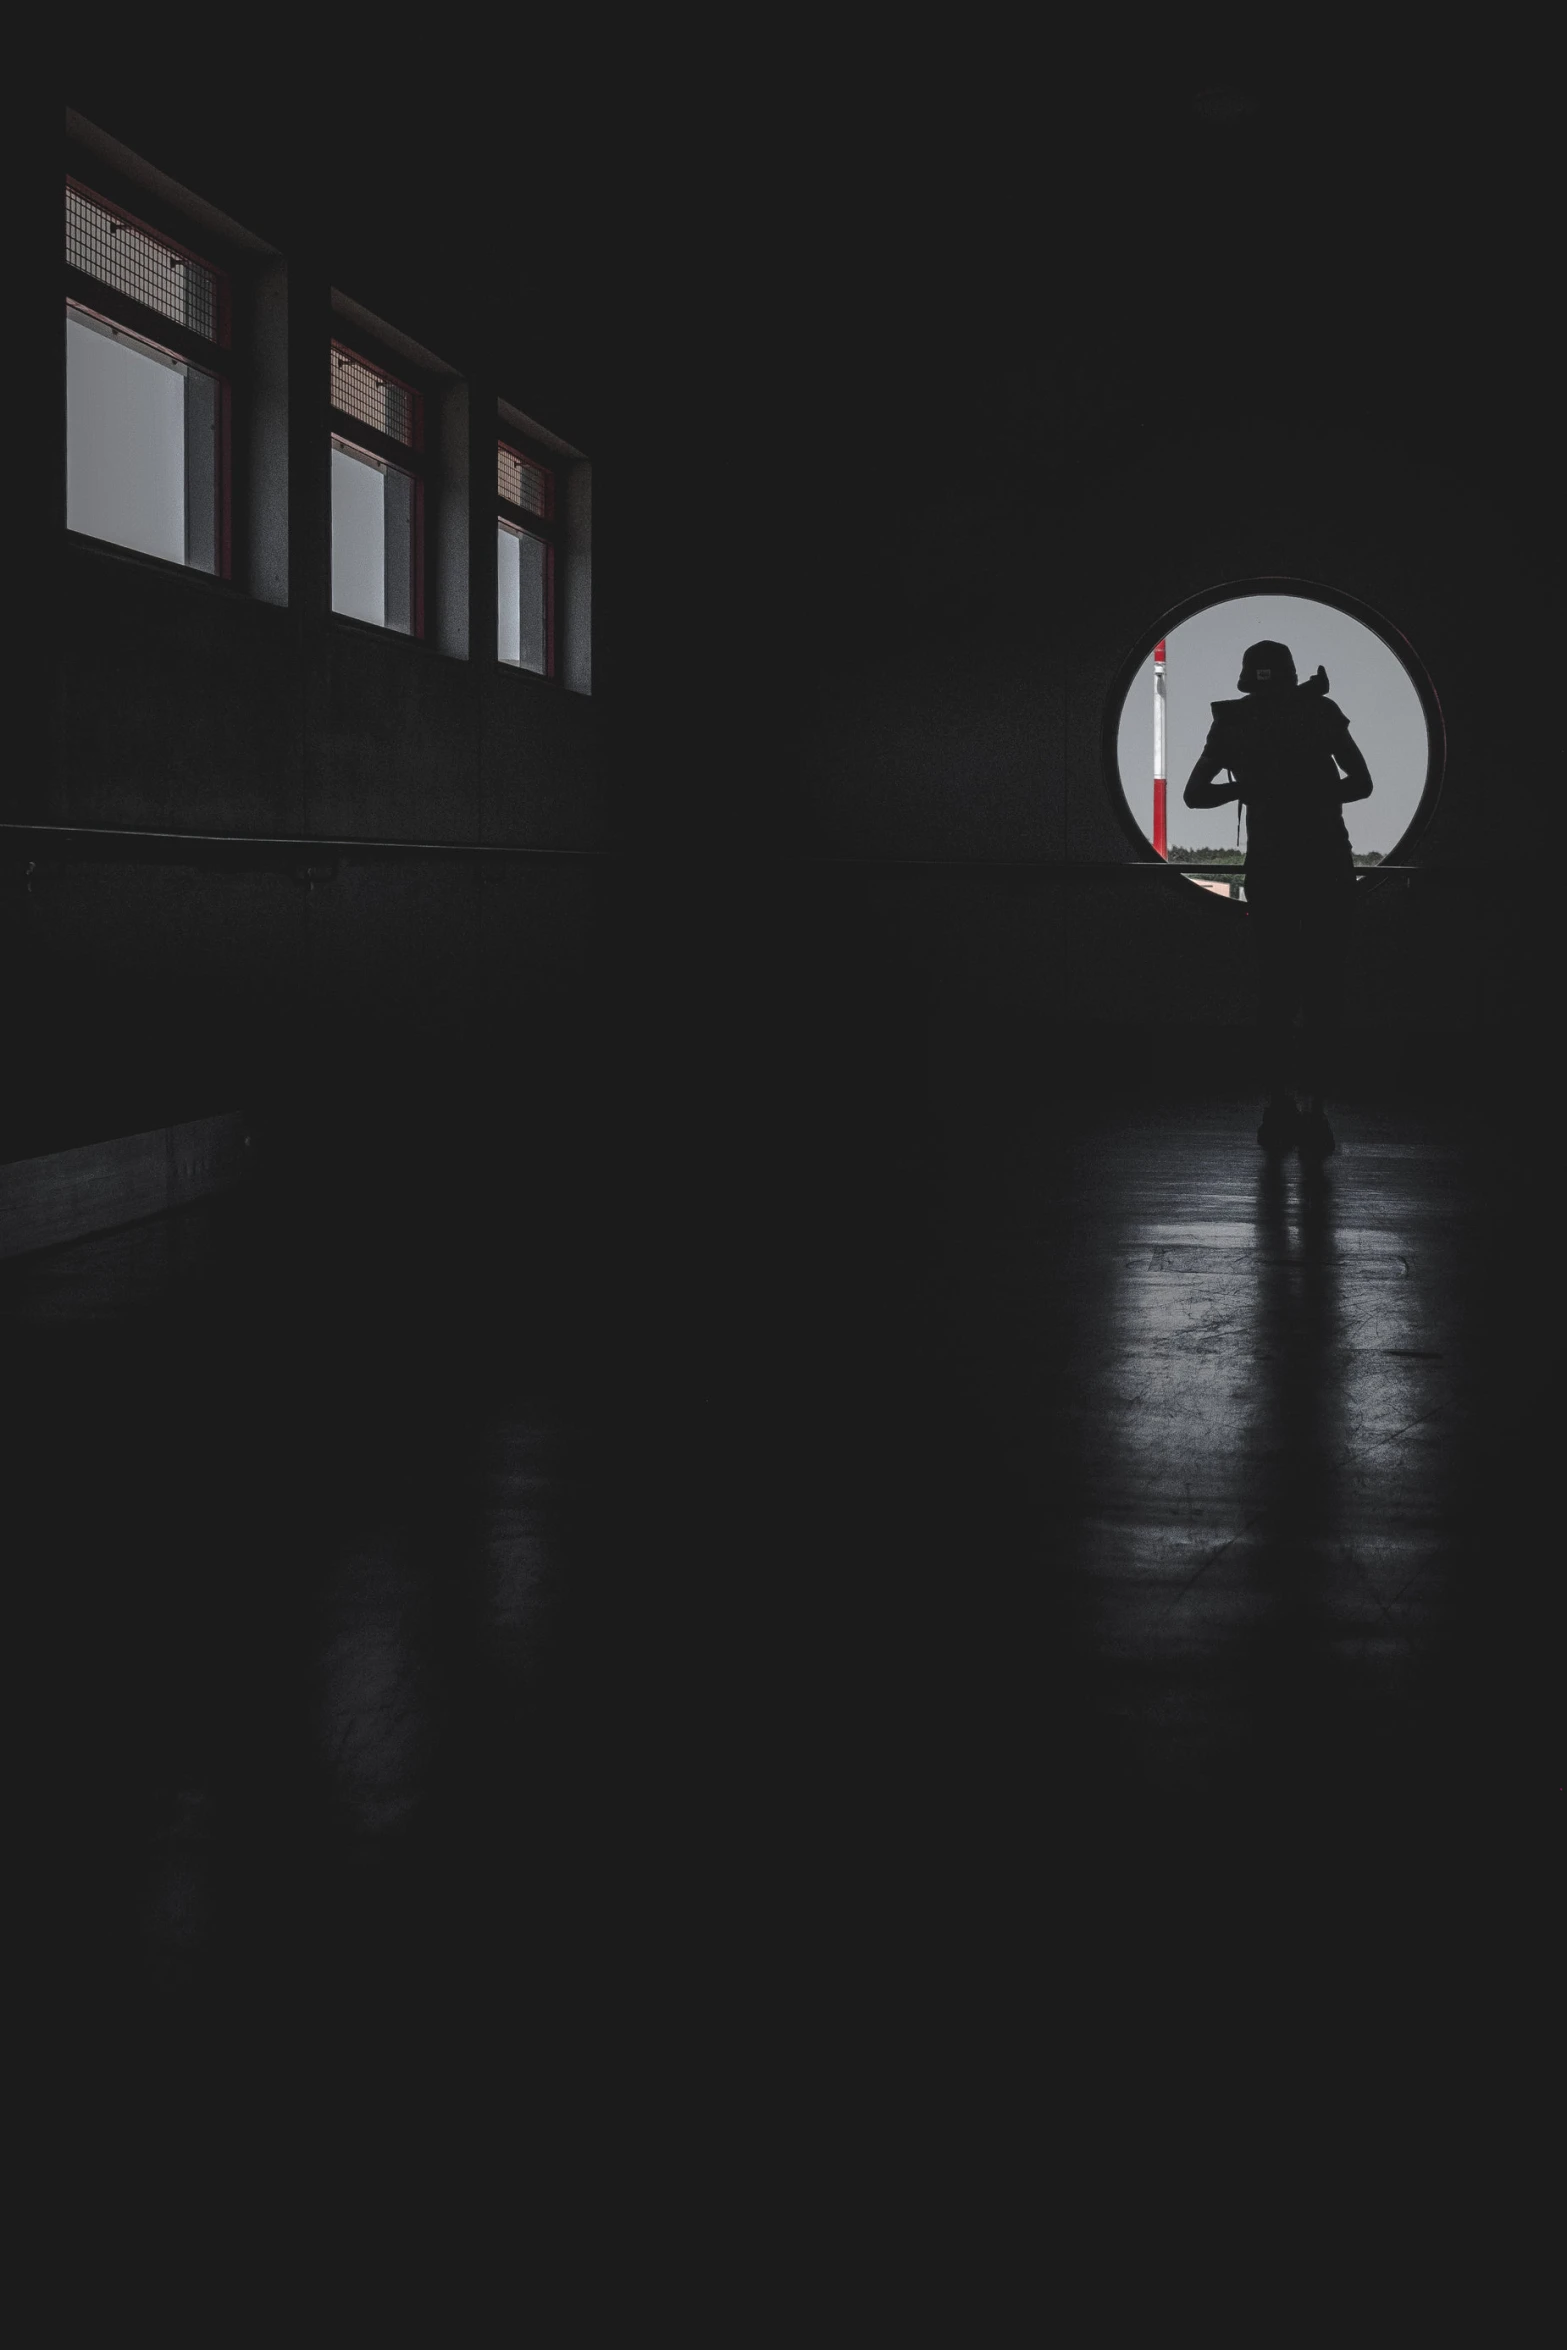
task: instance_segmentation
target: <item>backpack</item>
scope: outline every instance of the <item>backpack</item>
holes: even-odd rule
[[[1240,790],[1237,805],[1237,842],[1239,846],[1242,812],[1259,794],[1271,799],[1277,786],[1295,802],[1330,806],[1337,816],[1340,806],[1340,773],[1331,745],[1347,731],[1348,719],[1329,698],[1326,668],[1322,666],[1288,695],[1253,696],[1213,703],[1212,746]]]

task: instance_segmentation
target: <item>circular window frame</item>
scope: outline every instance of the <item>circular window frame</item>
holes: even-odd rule
[[[1321,603],[1358,622],[1386,646],[1411,680],[1420,704],[1428,741],[1426,779],[1409,824],[1381,862],[1390,867],[1417,861],[1413,854],[1429,826],[1442,792],[1446,765],[1446,729],[1438,694],[1423,660],[1403,632],[1380,611],[1352,594],[1318,581],[1279,575],[1258,575],[1221,583],[1181,600],[1140,633],[1115,673],[1106,701],[1103,746],[1105,773],[1117,814],[1140,863],[1163,864],[1133,813],[1119,763],[1119,732],[1125,701],[1152,650],[1187,620],[1218,605],[1255,596],[1283,596]],[[1194,887],[1188,893],[1192,899],[1241,911],[1237,901]],[[1366,882],[1374,881],[1380,867],[1359,869]]]

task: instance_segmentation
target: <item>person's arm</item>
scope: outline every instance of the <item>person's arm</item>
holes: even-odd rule
[[[1196,763],[1186,784],[1183,797],[1188,808],[1212,808],[1240,798],[1240,785],[1227,775],[1222,783],[1214,781],[1226,763],[1210,746],[1205,746]]]
[[[1341,802],[1360,801],[1372,795],[1373,783],[1363,754],[1346,731],[1334,748],[1336,761],[1348,771],[1340,793]]]

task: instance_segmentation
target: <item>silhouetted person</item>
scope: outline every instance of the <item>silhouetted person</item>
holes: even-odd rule
[[[1214,702],[1211,733],[1184,789],[1185,805],[1205,809],[1240,800],[1247,810],[1246,896],[1258,960],[1267,1100],[1257,1141],[1278,1151],[1298,1142],[1303,1152],[1325,1157],[1336,1146],[1324,1107],[1330,1045],[1336,1027],[1354,884],[1354,865],[1341,805],[1370,796],[1373,782],[1344,714],[1328,697],[1325,668],[1301,685],[1288,647],[1264,641],[1247,649],[1238,685],[1244,700]],[[1290,1045],[1296,1011],[1303,1013],[1305,1105],[1296,1103]]]

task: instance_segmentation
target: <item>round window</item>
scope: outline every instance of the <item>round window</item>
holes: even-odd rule
[[[1131,820],[1145,843],[1174,864],[1194,866],[1193,882],[1223,897],[1239,895],[1246,840],[1245,815],[1233,805],[1188,811],[1182,793],[1212,724],[1214,702],[1238,698],[1242,655],[1251,644],[1268,639],[1289,646],[1301,682],[1326,668],[1329,695],[1346,716],[1372,776],[1372,797],[1345,805],[1344,817],[1356,863],[1368,867],[1396,857],[1435,793],[1440,775],[1441,718],[1428,679],[1366,618],[1308,591],[1230,592],[1168,620],[1158,643],[1149,643],[1124,678],[1114,744],[1120,784]]]

